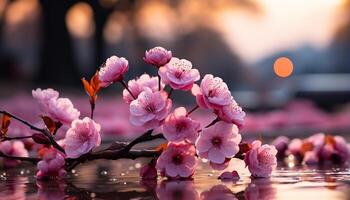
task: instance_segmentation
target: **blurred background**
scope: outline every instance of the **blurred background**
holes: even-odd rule
[[[126,57],[130,64],[130,70],[126,78],[130,79],[145,72],[156,74],[155,69],[141,61],[145,50],[157,46],[162,46],[172,51],[174,56],[190,60],[200,71],[202,76],[207,73],[222,77],[229,86],[240,105],[249,112],[245,132],[260,132],[273,130],[288,126],[303,128],[312,126],[312,130],[349,130],[350,122],[350,81],[350,1],[344,0],[172,0],[94,0],[87,1],[73,0],[50,1],[46,0],[0,0],[0,108],[15,112],[30,110],[34,113],[37,108],[29,107],[31,89],[38,87],[51,87],[59,90],[65,95],[73,98],[73,102],[78,107],[84,104],[88,113],[88,103],[80,81],[80,77],[90,77],[108,56],[115,55]],[[100,105],[100,115],[104,115],[101,107],[109,109],[122,87],[116,87],[107,89],[102,95],[111,95],[110,104]],[[184,94],[175,94],[180,103],[193,104],[193,98],[182,98]],[[112,127],[120,129],[122,123],[117,115],[110,123]],[[283,57],[289,61],[278,64],[277,60]],[[285,68],[290,69],[287,76],[281,75]]]

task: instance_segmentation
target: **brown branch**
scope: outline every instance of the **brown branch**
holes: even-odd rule
[[[64,153],[65,153],[64,149],[58,144],[52,136],[50,132],[46,129],[39,128],[24,120],[6,111],[1,111],[0,109],[0,113],[8,115],[12,118],[26,125],[31,129],[42,133],[49,139],[51,144],[58,150]]]
[[[197,105],[189,111],[186,116],[188,116],[200,107]]]
[[[8,159],[12,159],[22,161],[26,161],[36,163],[40,161],[42,159],[38,158],[28,157],[24,157],[10,156],[5,154],[1,152],[0,153],[0,157],[6,158]]]
[[[136,98],[132,92],[130,90],[128,86],[124,80],[120,80],[122,81],[119,81],[123,86],[129,93],[133,98],[133,99],[137,99]]]
[[[31,135],[29,136],[15,137],[3,137],[1,141],[15,140],[26,139],[34,137]]]

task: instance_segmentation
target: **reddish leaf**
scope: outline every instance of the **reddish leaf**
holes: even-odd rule
[[[167,148],[168,143],[166,142],[167,143],[163,143],[158,146],[155,150],[159,152],[165,151]]]
[[[98,70],[93,77],[92,77],[90,81],[90,84],[93,88],[96,95],[97,93],[100,89],[100,84]]]
[[[50,140],[44,135],[40,133],[34,133],[32,136],[32,138],[36,143],[41,144],[50,144]]]
[[[3,136],[6,135],[7,132],[10,124],[11,117],[8,115],[4,113],[2,117],[1,131],[1,135]]]
[[[91,86],[89,82],[84,79],[86,78],[83,78],[81,79],[84,89],[86,92],[90,97],[93,96],[94,92],[94,90]]]
[[[247,152],[251,149],[252,145],[248,143],[240,143],[239,146],[239,153],[241,153],[242,154]]]
[[[304,142],[301,147],[301,153],[304,154],[309,151],[312,151],[314,147],[314,145],[310,142]]]
[[[56,123],[54,120],[47,116],[41,116],[41,117],[43,120],[47,128],[50,132],[50,133],[54,134],[58,128],[57,125],[59,125],[62,123],[58,122]]]
[[[332,145],[333,147],[336,143],[336,142],[333,136],[331,135],[326,135],[325,138],[325,143],[328,144]]]

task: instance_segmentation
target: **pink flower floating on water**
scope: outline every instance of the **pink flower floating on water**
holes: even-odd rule
[[[101,129],[100,125],[94,122],[94,121],[87,117],[86,117],[82,120],[76,120],[72,122],[72,124],[71,128],[67,131],[66,136],[64,141],[65,149],[68,158],[76,158],[84,154],[88,153],[91,149],[100,145],[101,141],[100,131]]]
[[[150,129],[155,128],[160,126],[160,122],[164,120],[168,114],[172,106],[172,102],[164,91],[159,91],[153,92],[150,88],[145,88],[145,90],[140,93],[137,99],[132,101],[130,105],[130,121],[133,125],[138,126],[142,126]]]
[[[277,161],[276,157],[277,151],[275,147],[266,144],[262,145],[261,141],[257,140],[252,143],[252,147],[251,150],[246,153],[244,160],[250,172],[253,177],[261,177],[265,178],[270,176],[272,172],[276,167],[277,165]]]
[[[348,164],[350,157],[350,150],[346,141],[343,137],[339,136],[327,135],[323,133],[317,133],[305,139],[296,138],[292,140],[288,145],[288,149],[285,153],[285,156],[292,155],[296,157],[299,162],[309,165],[334,163],[339,164]],[[275,146],[279,144],[275,144],[278,138],[274,142]],[[278,158],[283,159],[283,156]]]
[[[155,168],[156,162],[156,160],[153,160],[149,163],[144,165],[140,170],[140,176],[142,180],[156,180],[157,178],[157,169]]]
[[[200,123],[194,120],[187,116],[187,112],[185,108],[183,107],[179,107],[174,110],[174,112],[168,115],[163,124],[163,129],[162,127],[164,137],[168,140],[172,142],[177,142],[186,141],[186,140],[192,143],[194,143],[196,140],[198,136],[198,132],[200,129]]]
[[[191,178],[194,173],[195,167],[197,163],[197,159],[195,155],[195,148],[193,145],[185,143],[169,143],[166,150],[161,154],[157,161],[156,168],[161,171],[161,175],[174,179],[183,178]]]
[[[184,90],[186,91],[191,89],[194,83],[200,79],[200,75],[198,70],[196,69],[192,69],[192,63],[189,61],[185,59],[172,58],[170,62],[163,67],[160,68],[158,72],[162,80],[165,84],[169,84],[173,89],[180,90]]]
[[[24,143],[21,141],[4,141],[0,142],[0,152],[1,152],[6,155],[10,156],[23,157],[28,157],[28,152],[25,148]],[[21,162],[16,160],[6,158],[5,160],[4,158],[4,163],[5,167],[14,167]]]
[[[166,48],[160,47],[155,47],[145,52],[144,61],[149,64],[153,65],[159,68],[160,67],[166,64],[171,60],[172,56],[172,52],[165,49]]]
[[[64,168],[65,164],[65,160],[64,155],[60,152],[53,148],[46,148],[44,152],[43,158],[39,163],[38,161],[37,167],[38,171],[36,175],[38,179],[51,178],[60,178],[65,176],[66,172]]]
[[[104,66],[100,69],[99,74],[99,79],[101,87],[107,87],[114,82],[120,81],[124,79],[123,78],[124,74],[128,71],[129,66],[128,65],[128,60],[127,60],[123,57],[111,56],[111,57],[107,59]]]
[[[128,84],[129,89],[133,95],[137,98],[141,92],[142,92],[147,88],[151,89],[154,93],[155,92],[159,90],[158,85],[158,77],[151,77],[147,74],[144,74],[139,77],[140,78],[134,79],[129,81]],[[125,89],[123,91],[123,98],[125,102],[129,104],[134,100],[130,93]],[[161,84],[161,91],[164,87],[164,84]]]
[[[197,153],[200,157],[208,159],[211,162],[215,164],[223,164],[228,161],[225,159],[229,159],[234,157],[239,150],[239,146],[238,146],[241,141],[241,135],[239,134],[237,126],[224,122],[219,122],[215,124],[215,125],[205,129],[201,132],[196,142]]]

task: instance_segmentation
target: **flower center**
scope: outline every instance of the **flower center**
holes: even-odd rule
[[[186,129],[186,123],[181,121],[179,122],[175,125],[176,129],[176,133],[177,131],[178,133],[184,131],[182,130]]]
[[[219,137],[213,137],[211,141],[213,146],[216,147],[220,147],[222,142],[221,138]]]
[[[156,110],[155,109],[153,105],[150,105],[146,106],[145,110],[146,109],[148,113],[152,113]]]
[[[180,165],[182,163],[183,157],[181,154],[179,154],[173,157],[173,163],[176,165]]]

